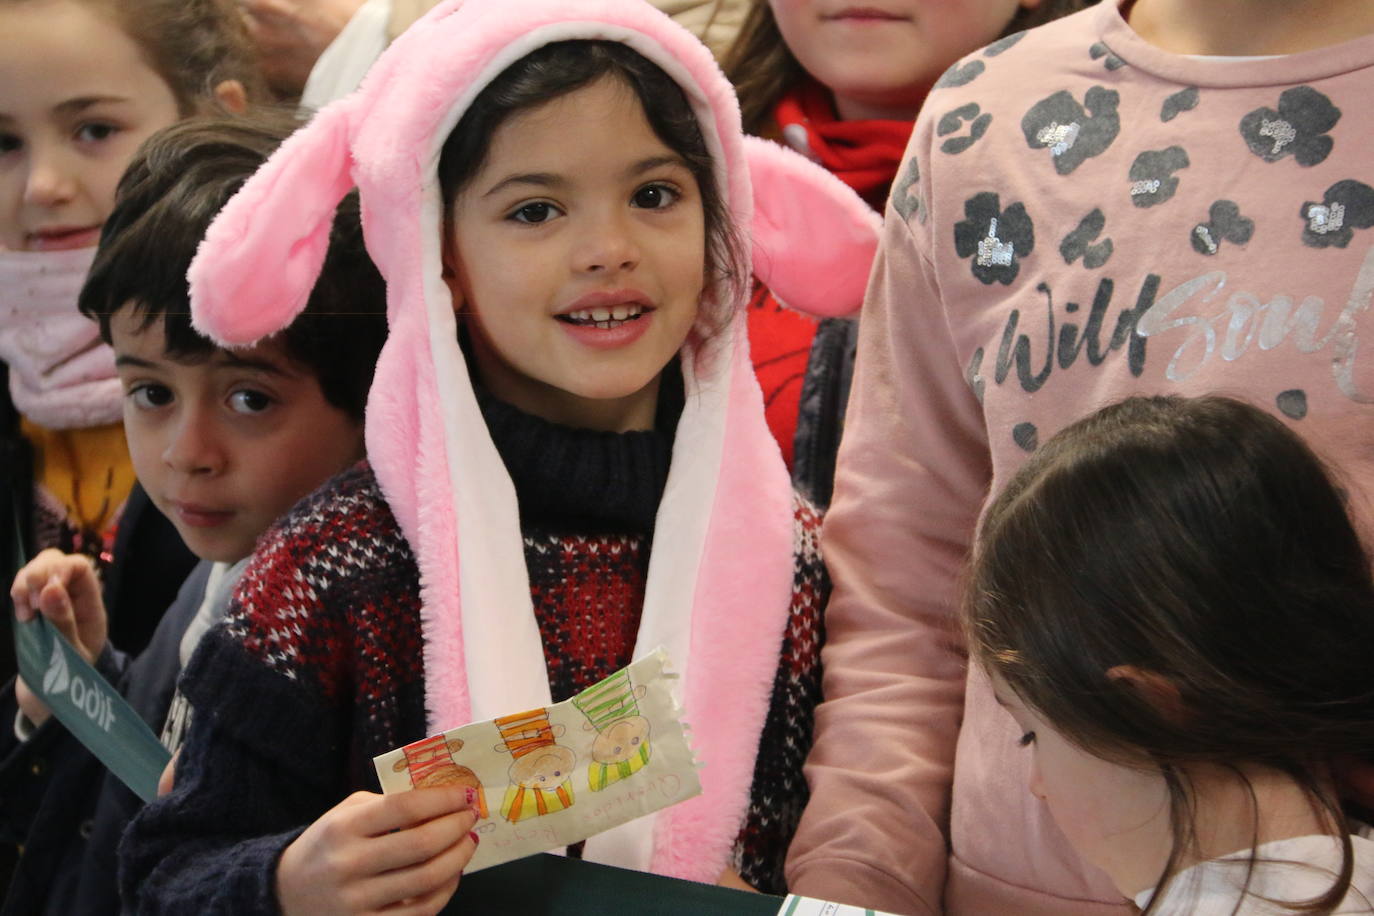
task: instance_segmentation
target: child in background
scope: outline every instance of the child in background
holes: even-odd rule
[[[1374,839],[1342,811],[1333,774],[1342,761],[1374,756],[1374,680],[1367,649],[1374,641],[1374,587],[1367,555],[1343,505],[1346,495],[1329,479],[1315,455],[1280,420],[1250,405],[1224,398],[1131,398],[1067,427],[1040,448],[992,503],[985,516],[969,579],[964,623],[971,655],[1023,735],[1017,743],[1032,757],[1030,787],[1080,853],[1146,914],[1368,913],[1374,910]]]
[[[1274,412],[1366,490],[1374,483],[1374,364],[1363,352],[1374,276],[1374,170],[1367,152],[1374,114],[1364,101],[1374,75],[1374,5],[1356,0],[1311,0],[1266,6],[1260,18],[1251,2],[1111,1],[990,46],[953,66],[927,98],[894,191],[861,325],[857,370],[824,550],[837,589],[827,611],[825,694],[807,772],[813,794],[788,860],[792,885],[809,894],[898,912],[1123,914],[1119,895],[1101,872],[1086,867],[1023,787],[1028,765],[984,681],[968,680],[957,630],[957,582],[983,504],[1052,433],[1107,403],[1132,395],[1238,393]],[[1351,510],[1368,522],[1368,504],[1356,499]]]
[[[95,568],[87,556],[47,549],[19,572],[10,593],[20,621],[42,614],[124,694],[173,751],[183,723],[169,716],[177,675],[198,638],[227,606],[227,594],[259,535],[294,503],[362,456],[362,408],[385,333],[385,287],[363,248],[355,198],[347,199],[337,218],[323,271],[301,316],[281,333],[247,350],[222,350],[191,329],[185,274],[209,221],[296,125],[284,118],[191,119],[153,136],[134,159],[120,187],[79,305],[113,349],[124,396],[125,429],[135,470],[155,506],[167,514],[200,562],[161,621],[148,648],[133,661],[111,644]],[[0,738],[0,796],[6,798],[4,830],[24,847],[6,902],[4,913],[118,913],[114,852],[124,826],[141,803],[62,727],[19,678],[16,684],[19,706],[37,731],[17,746],[7,728]]]
[[[0,472],[0,553],[5,582],[13,575],[15,517],[19,515],[25,556],[47,547],[88,554],[104,571],[113,553],[120,555],[105,582],[113,632],[127,649],[142,648],[192,562],[166,521],[157,516],[138,489],[120,425],[121,395],[110,348],[100,342],[95,325],[76,313],[76,297],[90,265],[102,224],[112,207],[116,183],[142,140],[179,119],[217,107],[238,111],[261,91],[253,56],[237,14],[230,0],[0,0],[0,361],[7,365],[7,388],[18,414],[0,433],[4,464]],[[0,665],[13,665],[7,630]]]
[[[740,32],[724,60],[725,71],[738,90],[746,132],[780,141],[817,162],[856,190],[875,210],[882,211],[919,108],[934,82],[955,60],[992,41],[1083,8],[1088,0],[891,0],[878,5],[819,3],[814,0],[753,0]],[[784,307],[764,286],[758,286],[749,305],[749,332],[755,369],[764,392],[769,423],[782,448],[797,487],[820,505],[828,505],[851,375],[857,328],[853,320],[838,318],[817,322]],[[856,311],[859,302],[838,304]]]
[[[252,341],[287,322],[320,231],[313,218],[357,182],[371,251],[388,282],[390,331],[367,408],[368,466],[342,476],[278,525],[246,571],[224,624],[205,637],[180,686],[198,711],[177,765],[174,791],[139,814],[122,848],[122,892],[139,912],[362,910],[408,900],[413,912],[434,912],[451,897],[478,838],[461,788],[379,796],[372,757],[442,730],[568,699],[661,644],[677,667],[704,794],[591,838],[572,854],[635,869],[712,882],[736,870],[756,886],[778,887],[783,853],[805,792],[799,769],[817,696],[820,614],[828,589],[813,539],[819,516],[794,494],[765,424],[740,325],[748,261],[740,242],[758,180],[787,183],[790,201],[817,215],[816,235],[779,237],[777,211],[759,213],[753,242],[771,265],[797,268],[774,279],[798,298],[856,294],[876,241],[868,208],[837,180],[786,150],[741,136],[733,94],[704,45],[642,0],[471,0],[441,4],[391,45],[359,92],[324,109],[252,179],[212,226],[191,273],[196,321],[224,341]]]

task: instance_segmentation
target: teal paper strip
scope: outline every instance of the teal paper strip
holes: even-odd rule
[[[88,749],[146,803],[155,799],[159,779],[171,756],[141,718],[112,685],[89,664],[44,617],[40,616],[28,622],[13,621],[19,672],[31,689],[43,699],[57,719]]]

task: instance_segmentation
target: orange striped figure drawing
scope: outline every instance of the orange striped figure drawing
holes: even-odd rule
[[[588,767],[588,784],[591,791],[599,791],[636,773],[648,763],[650,758],[650,722],[640,712],[637,701],[645,696],[646,687],[632,685],[628,669],[623,669],[572,698],[572,703],[588,718],[583,728],[598,731],[591,750],[592,761]]]
[[[555,742],[564,732],[564,726],[550,724],[547,710],[543,708],[494,719],[503,742],[495,746],[495,750],[509,752],[514,759],[509,770],[509,783],[499,813],[512,823],[566,809],[575,802],[570,778],[577,759],[572,750]]]
[[[458,763],[454,755],[463,748],[464,742],[459,738],[447,738],[442,734],[415,742],[403,748],[404,757],[395,761],[392,768],[396,773],[407,772],[411,783],[416,788],[436,786],[456,785],[474,788],[476,794],[475,806],[479,821],[488,818],[489,813],[482,783],[473,770]]]

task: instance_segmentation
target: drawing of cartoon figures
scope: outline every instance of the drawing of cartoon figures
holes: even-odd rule
[[[437,786],[456,785],[474,788],[476,794],[475,808],[479,820],[488,818],[489,814],[483,786],[473,770],[457,763],[453,755],[463,747],[463,740],[458,738],[446,739],[442,734],[415,742],[402,748],[405,757],[393,763],[393,770],[398,773],[407,770],[412,786],[417,788]]]
[[[514,759],[509,771],[510,781],[499,813],[513,824],[527,817],[540,816],[570,807],[574,803],[571,776],[577,758],[572,750],[554,743],[563,733],[563,726],[550,724],[546,708],[498,718],[494,721],[504,742],[495,746],[495,750],[509,752]]]
[[[637,700],[645,695],[646,687],[632,685],[627,670],[622,670],[573,697],[573,703],[590,720],[583,728],[598,731],[591,750],[592,761],[588,768],[588,780],[591,791],[599,791],[639,771],[649,762],[651,752],[649,739],[650,723],[639,711]]]

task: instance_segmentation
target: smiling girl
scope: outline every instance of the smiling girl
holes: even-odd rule
[[[170,797],[146,809],[125,842],[125,892],[139,911],[361,909],[405,901],[412,912],[433,912],[449,899],[483,829],[453,788],[379,796],[370,758],[434,732],[568,699],[661,644],[677,665],[705,792],[701,796],[590,839],[572,855],[702,881],[745,879],[759,888],[780,888],[782,857],[806,791],[799,770],[817,697],[820,613],[828,588],[814,543],[818,514],[794,494],[765,424],[742,335],[741,292],[750,267],[740,237],[751,218],[754,181],[788,179],[791,198],[824,219],[823,259],[777,228],[788,224],[770,212],[751,224],[761,262],[798,266],[787,289],[802,303],[859,293],[876,237],[870,213],[845,187],[795,155],[742,138],[732,93],[703,45],[641,0],[471,0],[441,4],[390,47],[359,92],[325,109],[250,181],[213,226],[191,274],[196,322],[224,341],[256,340],[288,322],[325,213],[351,184],[358,184],[369,248],[388,282],[390,333],[368,402],[368,465],[340,478],[282,522],[246,573],[224,627],[207,636],[182,685],[197,710]]]
[[[8,391],[0,415],[8,421],[0,432],[0,505],[5,563],[14,555],[12,518],[22,517],[25,553],[46,547],[82,552],[108,563],[115,527],[135,481],[119,421],[122,396],[109,347],[100,342],[96,327],[76,312],[76,296],[86,275],[119,178],[141,142],[162,127],[216,104],[238,110],[259,88],[242,29],[232,9],[217,0],[0,0],[0,358],[8,368]],[[142,608],[163,608],[175,593],[177,548],[155,578],[168,580],[135,602]],[[138,649],[156,621],[151,618],[119,638],[127,648]],[[158,529],[152,539],[175,542],[170,529]]]

